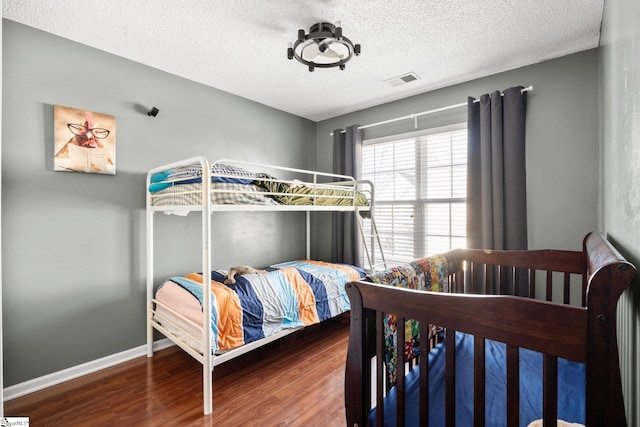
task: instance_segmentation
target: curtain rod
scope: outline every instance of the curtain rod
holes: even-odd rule
[[[387,120],[371,124],[361,126],[360,125],[358,129],[360,130],[381,125],[392,123],[398,121],[409,119],[414,119],[416,123],[414,124],[417,129],[417,118],[421,116],[426,115],[458,108],[469,105],[465,102],[461,103],[439,108],[418,113],[416,113],[401,117]],[[533,86],[529,86],[522,89],[521,93],[527,92],[533,90]],[[474,100],[474,103],[479,102],[479,100]],[[345,133],[345,130],[341,130],[341,133]],[[333,132],[331,132],[329,136],[333,136]],[[501,96],[505,95],[501,91]]]

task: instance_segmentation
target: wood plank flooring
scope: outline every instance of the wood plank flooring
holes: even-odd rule
[[[5,402],[5,416],[29,416],[30,426],[105,426],[110,425],[133,426],[317,426],[329,427],[345,425],[344,399],[344,372],[348,339],[349,318],[347,314],[308,328],[218,366],[214,368],[213,414],[204,417],[202,403],[202,373],[200,364],[176,346],[157,352],[153,358],[142,357],[56,386]]]

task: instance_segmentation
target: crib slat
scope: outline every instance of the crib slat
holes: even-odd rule
[[[474,261],[469,263],[470,271],[470,275],[471,281],[470,288],[472,293],[480,292],[479,291],[479,286],[477,276],[479,274],[477,270],[477,265]]]
[[[557,358],[549,355],[544,355],[543,362],[543,413],[544,425],[555,425],[557,418],[557,375],[558,371],[557,364]]]
[[[511,345],[507,345],[507,425],[509,427],[515,427],[519,426],[519,374],[519,348]]]
[[[552,272],[551,270],[547,270],[546,279],[546,300],[548,301],[552,301],[553,294],[552,287]]]
[[[447,328],[445,338],[445,347],[446,351],[445,360],[445,423],[446,427],[455,427],[455,412],[456,408],[455,401],[455,381],[456,375],[455,368],[456,350],[455,345],[456,331],[450,328]]]
[[[465,281],[465,274],[463,271],[459,272],[453,272],[449,271],[448,279],[449,287],[448,292],[455,293],[459,292],[458,289],[462,288],[463,290],[466,285]]]
[[[499,294],[504,295],[508,294],[507,283],[508,274],[506,272],[506,267],[501,265],[502,266],[498,266],[498,272],[499,290]]]
[[[529,292],[528,296],[531,298],[535,298],[535,278],[536,270],[534,269],[529,269]]]
[[[491,273],[492,267],[490,267],[485,264],[483,264],[484,273],[485,279],[484,277],[483,290],[482,294],[487,294],[492,293],[491,290],[492,282],[491,277]]]
[[[419,399],[420,405],[420,427],[428,427],[429,421],[429,386],[428,388],[429,380],[428,357],[430,346],[430,325],[426,322],[420,322],[420,355],[419,359],[420,379],[419,388],[420,386],[420,395]]]
[[[485,339],[475,335],[474,340],[474,427],[484,427],[485,423],[485,381]]]
[[[570,274],[565,272],[564,275],[564,304],[569,304],[570,302]]]
[[[403,317],[397,317],[396,326],[397,324],[397,364],[396,368],[397,372],[396,383],[396,426],[405,426],[405,377],[406,373],[405,364],[405,354],[404,347],[406,339],[405,329],[405,323],[407,319]]]
[[[467,286],[466,279],[464,270],[460,272],[454,273],[449,275],[449,284],[450,282],[449,292],[453,293],[457,292],[461,292],[460,289],[464,290]]]
[[[383,393],[385,385],[384,354],[384,322],[385,316],[382,311],[376,311],[376,392],[376,425],[382,426],[384,417]]]

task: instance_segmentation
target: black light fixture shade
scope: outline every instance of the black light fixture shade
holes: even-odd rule
[[[338,67],[344,71],[345,65],[354,55],[360,55],[361,49],[359,44],[354,44],[347,38],[342,35],[342,28],[326,22],[316,24],[311,27],[307,35],[301,28],[298,32],[298,39],[288,48],[287,55],[288,59],[295,59],[309,67],[309,71],[314,71],[315,68],[325,68]]]
[[[159,109],[155,107],[152,107],[151,110],[148,111],[147,115],[152,117],[156,117],[159,112]]]

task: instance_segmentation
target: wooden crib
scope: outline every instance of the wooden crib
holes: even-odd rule
[[[550,426],[567,417],[568,405],[577,418],[564,420],[592,426],[625,426],[626,422],[621,384],[616,333],[616,309],[618,298],[634,279],[636,271],[601,234],[589,233],[583,241],[583,251],[547,250],[515,251],[455,250],[445,254],[433,271],[418,272],[417,280],[439,272],[444,278],[437,293],[361,281],[348,284],[347,291],[351,301],[351,322],[345,381],[345,401],[348,426],[457,425],[490,425],[525,426],[536,420]],[[420,332],[414,354],[406,355],[407,327],[395,326],[393,342],[402,343],[394,358],[389,357],[389,339],[385,340],[385,321],[389,335],[389,313],[393,313],[399,326],[412,319]],[[491,372],[495,348],[503,349],[504,354],[497,364],[503,373]],[[503,390],[494,390],[488,381],[497,376]],[[389,379],[390,359],[395,363],[395,384]],[[461,341],[469,341],[470,355],[464,356]],[[442,339],[431,351],[429,339],[419,337]],[[524,362],[530,353],[536,362]]]

